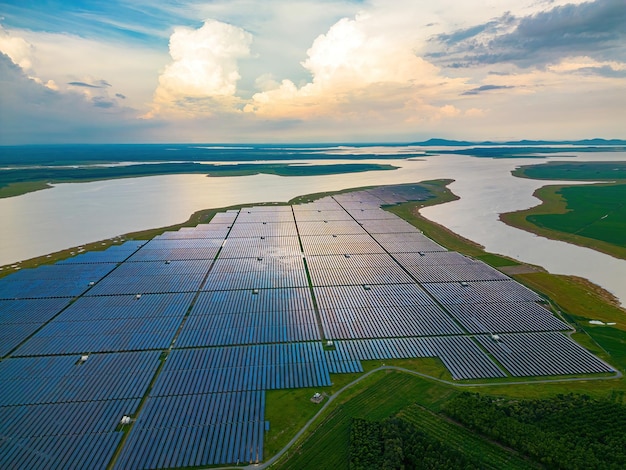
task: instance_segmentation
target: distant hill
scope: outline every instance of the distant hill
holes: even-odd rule
[[[620,139],[605,139],[599,138],[585,139],[572,141],[568,140],[562,141],[536,140],[525,140],[500,142],[486,141],[479,142],[461,141],[436,138],[432,138],[425,141],[412,143],[409,145],[430,146],[482,146],[507,145],[511,146],[562,145],[597,146],[622,146],[626,145],[626,140]]]

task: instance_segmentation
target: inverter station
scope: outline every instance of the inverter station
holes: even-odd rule
[[[98,252],[87,252],[53,264],[17,271],[0,281],[0,468],[89,468],[148,469],[263,462],[264,436],[271,424],[265,420],[265,394],[267,390],[330,387],[332,374],[363,372],[362,361],[431,357],[440,359],[455,380],[611,373],[614,369],[569,338],[572,328],[554,315],[540,296],[492,267],[438,245],[408,223],[380,206],[428,198],[428,192],[416,185],[400,185],[345,193],[294,206],[257,206],[217,213],[209,223],[167,232],[148,241],[129,241]]]

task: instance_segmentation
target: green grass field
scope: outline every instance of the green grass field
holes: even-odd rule
[[[592,181],[607,180],[612,181],[622,179],[626,179],[626,162],[579,162],[565,161],[563,162],[549,162],[545,164],[522,166],[512,172],[514,176],[536,179],[557,180]]]
[[[394,415],[407,406],[421,400],[427,400],[435,410],[438,403],[446,398],[453,390],[421,379],[417,377],[397,372],[378,372],[368,380],[360,383],[336,404],[325,416],[309,437],[300,444],[295,446],[282,460],[278,462],[275,468],[296,469],[339,469],[348,468],[349,461],[348,446],[351,419],[355,417],[378,420]]]
[[[591,248],[626,260],[626,162],[598,162],[592,163],[552,162],[545,165],[525,166],[513,171],[514,176],[538,179],[554,179],[580,181],[610,181],[610,183],[576,186],[546,186],[536,191],[534,195],[542,201],[541,205],[525,210],[501,215],[501,220],[510,225],[544,236]]]

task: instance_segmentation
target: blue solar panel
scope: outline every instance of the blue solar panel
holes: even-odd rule
[[[46,322],[59,313],[69,302],[70,298],[55,298],[51,299],[32,299],[10,300],[0,300],[0,356],[3,356],[16,347],[32,334]]]
[[[90,355],[88,360],[82,365],[77,365],[81,356],[56,356],[25,358],[10,358],[0,362],[0,406],[81,401],[122,399],[127,398],[137,398],[143,396],[159,364],[159,351]]]
[[[603,373],[614,372],[614,369],[596,357],[566,336],[556,332],[501,334],[497,342],[490,336],[481,336],[477,337],[481,344],[502,363],[513,376],[563,375]]]
[[[135,295],[105,296],[83,297],[78,299],[55,320],[67,322],[93,320],[105,320],[139,318],[170,317],[179,317],[186,313],[195,294],[187,293],[175,293],[173,294],[146,294],[137,299]]]
[[[171,294],[145,295],[138,299],[134,296],[81,297],[60,315],[44,327],[15,352],[13,356],[45,355],[56,354],[144,350],[151,349],[164,349],[170,346],[172,339],[191,303],[194,294]]]
[[[263,457],[264,418],[265,392],[222,393],[163,397],[149,397],[114,468],[123,469],[158,468],[197,466],[221,464],[253,463],[261,461]],[[155,441],[162,444],[154,445]]]
[[[29,437],[16,439],[1,439],[0,444],[0,467],[7,469],[19,468],[38,469],[57,469],[62,470],[70,468],[80,469],[93,468],[106,468],[123,436],[122,432],[107,432],[109,433],[59,436]]]
[[[109,263],[118,263],[122,262],[127,258],[146,242],[142,240],[136,241],[128,241],[120,245],[114,245],[102,251],[89,251],[61,261],[56,264]]]
[[[74,297],[84,292],[90,287],[90,283],[98,281],[112,270],[117,265],[110,263],[103,263],[99,264],[64,264],[46,265],[31,269],[22,270],[0,280],[0,299],[59,297]]]
[[[310,343],[273,344],[202,349],[196,350],[176,350],[171,353],[162,372],[159,376],[153,388],[152,395],[159,396],[274,389],[325,386],[330,385],[328,366],[323,356],[321,343]]]

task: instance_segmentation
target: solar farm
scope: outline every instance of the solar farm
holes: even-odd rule
[[[554,315],[537,294],[488,265],[444,248],[380,206],[423,199],[428,195],[420,187],[404,185],[345,193],[294,206],[258,206],[218,213],[209,223],[165,233],[147,241],[128,241],[103,251],[82,253],[55,264],[16,272],[0,280],[0,468],[87,468],[152,469],[264,462],[264,437],[271,425],[265,418],[266,390],[329,387],[332,374],[363,372],[362,361],[437,357],[456,380],[613,373],[614,369],[568,338],[572,328]]]

